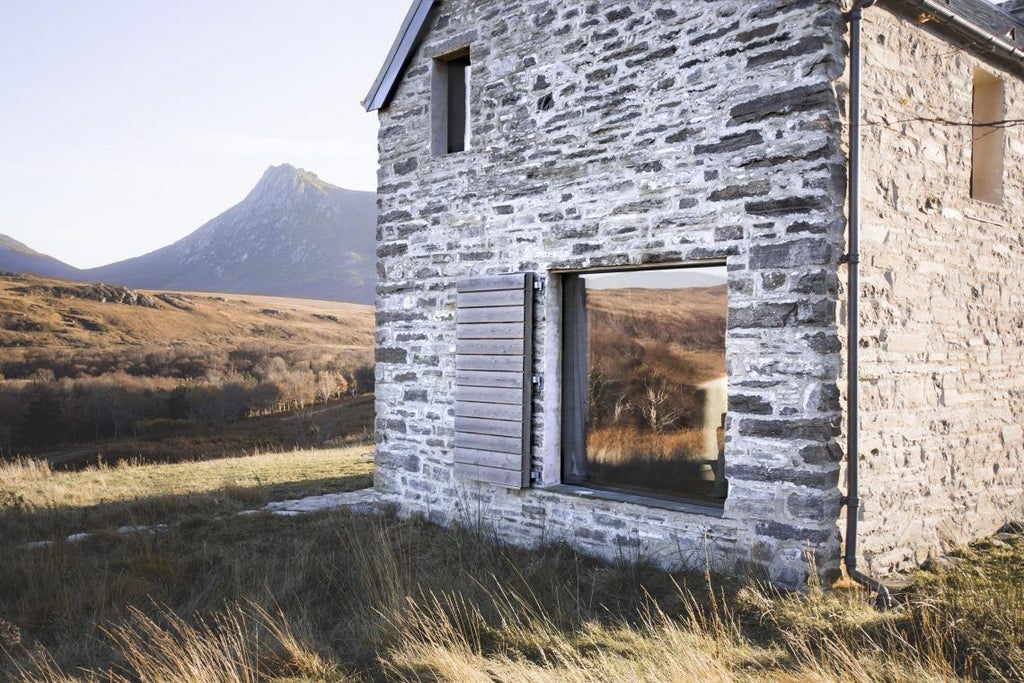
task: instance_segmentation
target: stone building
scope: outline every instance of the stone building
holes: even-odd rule
[[[824,580],[836,576],[848,536],[850,436],[859,437],[858,553],[865,571],[881,577],[1024,515],[1024,277],[1024,179],[1018,160],[1024,156],[1024,27],[1016,1],[1000,7],[978,0],[861,0],[855,8],[835,0],[576,1],[416,0],[364,105],[380,115],[375,489],[404,514],[422,514],[442,524],[485,525],[515,544],[563,540],[607,558],[650,558],[666,566],[705,566],[799,587],[815,566]],[[854,222],[860,236],[857,307],[848,296]],[[860,126],[849,126],[853,85],[861,101]],[[850,396],[847,362],[855,363],[859,401]]]

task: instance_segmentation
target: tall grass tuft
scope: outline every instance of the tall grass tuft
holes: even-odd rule
[[[6,486],[23,485],[50,478],[53,473],[48,461],[43,459],[20,457],[9,460],[0,459],[0,481]]]
[[[346,680],[345,675],[333,664],[301,642],[282,613],[272,614],[259,605],[252,604],[246,607],[230,606],[205,619],[187,621],[165,607],[154,607],[152,616],[137,608],[130,608],[128,618],[105,631],[115,645],[119,661],[108,671],[86,670],[70,676],[44,651],[23,650],[20,658],[16,658],[15,677],[20,683],[43,681],[58,683],[77,681],[106,681],[113,683],[256,683],[270,679],[286,678],[315,681]]]
[[[110,633],[125,661],[126,673],[113,676],[112,681],[127,683],[138,680],[148,683],[202,683],[212,681],[228,683],[256,683],[271,677],[289,676],[315,680],[340,677],[339,672],[318,654],[300,643],[283,614],[272,615],[259,605],[251,605],[249,610],[235,605],[217,613],[209,620],[189,623],[166,609],[161,609],[155,619],[137,609],[132,609],[126,622],[111,629]]]

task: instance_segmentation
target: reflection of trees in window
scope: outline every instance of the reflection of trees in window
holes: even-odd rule
[[[564,478],[567,482],[635,491],[719,505],[725,493],[723,466],[720,461],[722,422],[726,408],[725,338],[727,299],[724,267],[571,275],[565,277],[564,326],[563,424]]]

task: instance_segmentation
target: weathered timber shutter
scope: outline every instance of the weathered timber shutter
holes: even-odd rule
[[[530,430],[531,412],[532,302],[533,277],[531,273],[515,273],[501,276],[466,278],[457,284],[457,340],[455,406],[455,472],[457,476],[514,488],[529,486]]]

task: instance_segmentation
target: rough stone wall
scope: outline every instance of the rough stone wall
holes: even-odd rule
[[[807,577],[809,548],[823,574],[833,573],[838,564],[840,347],[836,326],[837,270],[843,244],[845,179],[839,107],[833,86],[843,69],[843,20],[836,0],[713,0],[660,3],[641,2],[452,0],[441,3],[390,104],[380,112],[376,489],[406,514],[422,513],[441,523],[484,524],[515,544],[564,539],[605,558],[646,556],[666,565],[711,563],[722,571],[767,576],[780,585],[797,586]],[[727,470],[731,490],[723,511],[603,499],[559,486],[558,270],[725,261],[729,271]],[[535,368],[546,380],[535,398],[532,451],[539,485],[518,492],[456,480],[452,475],[455,284],[459,277],[531,270],[548,283],[535,300]],[[468,45],[471,51],[471,151],[437,157],[430,154],[431,59]]]
[[[1019,126],[1006,129],[1003,204],[995,207],[970,197],[971,127],[921,120],[930,118],[968,124],[972,117],[972,78],[975,65],[1003,78],[1007,119],[1024,118],[1024,83],[879,7],[864,12],[864,103],[861,265],[861,474],[862,512],[859,538],[863,566],[884,575],[948,547],[994,531],[1005,519],[1024,517],[1024,371],[1024,231],[1024,167],[1024,132]]]

